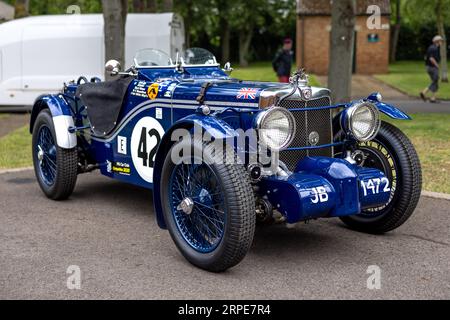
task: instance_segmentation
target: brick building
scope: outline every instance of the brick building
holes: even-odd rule
[[[387,73],[389,62],[390,27],[390,16],[391,12],[389,0],[357,0],[357,6],[356,11],[357,15],[355,31],[355,53],[353,65],[353,69],[354,73],[363,74],[370,74]],[[330,46],[331,18],[331,0],[297,0],[297,11],[298,15],[297,22],[297,64],[306,68],[308,72],[320,75],[328,74]],[[369,16],[367,10],[370,5],[377,5],[381,10],[381,22],[375,29],[369,28],[367,23]]]

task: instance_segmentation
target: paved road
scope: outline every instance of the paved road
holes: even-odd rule
[[[405,100],[400,100],[386,99],[386,103],[389,103],[399,108],[409,114],[420,113],[450,113],[450,101],[442,101],[438,103],[423,102],[422,100],[413,99]]]
[[[392,104],[409,113],[450,113],[450,101],[443,101],[437,104],[423,101],[417,97],[411,97],[386,84],[372,76],[368,75],[354,75],[352,78],[352,97],[354,100],[364,98],[374,92],[381,92],[386,102]],[[318,78],[319,82],[326,85],[327,81],[327,76],[319,76]]]
[[[377,79],[375,77],[368,75],[352,75],[352,83],[351,94],[354,99],[358,99],[362,98],[367,97],[374,92],[381,92],[386,99],[402,100],[406,100],[410,99],[407,95]],[[327,87],[328,80],[328,76],[317,76],[318,81],[323,85]]]
[[[258,229],[254,245],[246,260],[239,266],[223,274],[211,274],[192,267],[178,253],[167,232],[158,229],[152,209],[151,192],[112,181],[94,174],[81,176],[76,192],[69,201],[56,203],[44,199],[34,180],[32,172],[0,174],[0,299],[165,299],[169,298],[184,299],[214,298],[221,299],[305,299],[344,298],[359,299],[428,298],[449,299],[450,295],[450,202],[423,198],[413,219],[398,231],[385,236],[375,236],[355,233],[347,229],[337,220],[322,221],[289,229],[283,226]],[[66,271],[69,265],[78,265],[82,272],[82,290],[71,291],[66,288]],[[382,289],[377,292],[366,289],[367,277],[366,272],[369,265],[378,265],[382,271]]]

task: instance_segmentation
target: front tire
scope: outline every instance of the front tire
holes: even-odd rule
[[[33,137],[32,141],[33,151],[33,158],[35,173],[39,185],[44,193],[49,199],[56,200],[65,200],[72,194],[76,184],[77,179],[78,161],[78,154],[76,148],[68,150],[58,147],[56,141],[57,141],[52,117],[49,110],[44,110],[37,117],[33,131]]]
[[[422,186],[422,176],[420,160],[413,145],[403,132],[389,123],[383,122],[379,134],[373,141],[359,144],[358,150],[363,153],[364,161],[363,166],[366,167],[376,168],[384,172],[391,182],[392,190],[390,201],[387,205],[379,208],[364,210],[360,215],[340,218],[342,221],[351,228],[358,231],[374,234],[382,234],[396,229],[405,223],[411,216],[416,208],[421,196]]]
[[[243,165],[235,164],[229,164],[223,159],[238,159],[232,149],[227,148],[224,154],[215,155],[211,145],[205,144],[198,140],[190,141],[184,139],[171,149],[166,158],[162,173],[161,193],[165,220],[171,236],[179,250],[188,261],[199,268],[213,272],[222,272],[237,265],[244,259],[252,244],[255,231],[256,219],[254,193]],[[171,156],[175,149],[180,150],[191,150],[194,155],[203,154],[203,158],[199,159],[189,155],[182,155],[180,160],[174,163]]]

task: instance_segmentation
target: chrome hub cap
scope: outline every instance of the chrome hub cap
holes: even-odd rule
[[[43,161],[45,153],[44,152],[41,146],[39,144],[38,147],[38,152],[37,157],[39,161],[39,164],[42,166]]]
[[[178,205],[177,210],[184,212],[187,215],[191,215],[193,211],[194,207],[194,202],[190,197],[186,198]]]

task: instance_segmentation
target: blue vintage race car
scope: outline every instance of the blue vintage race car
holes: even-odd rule
[[[159,226],[168,230],[181,253],[194,265],[213,272],[221,272],[240,263],[251,247],[257,223],[267,224],[284,222],[290,224],[322,218],[338,218],[355,230],[376,234],[381,234],[398,228],[411,216],[419,200],[422,182],[420,162],[412,143],[400,130],[380,119],[380,112],[394,119],[410,120],[409,116],[398,109],[382,102],[381,94],[376,93],[363,100],[332,106],[329,89],[311,87],[304,72],[300,70],[293,75],[289,84],[241,81],[228,76],[232,70],[229,63],[222,69],[212,54],[203,49],[193,48],[173,59],[159,50],[147,49],[137,53],[134,67],[122,73],[118,61],[109,61],[105,68],[118,79],[106,82],[82,77],[76,82],[66,84],[60,94],[42,96],[36,101],[32,113],[30,130],[33,135],[33,158],[37,180],[46,196],[54,200],[68,199],[74,189],[78,175],[98,169],[105,176],[153,190],[155,211]]]

